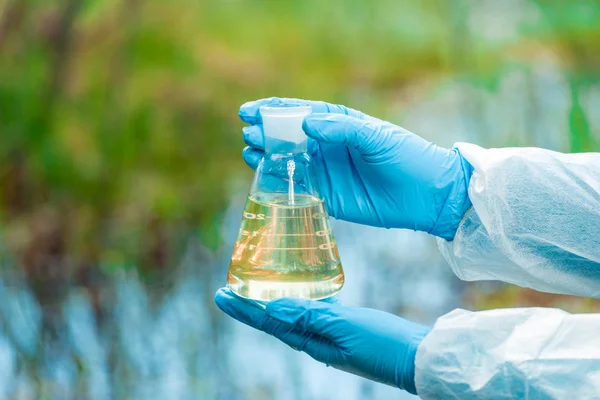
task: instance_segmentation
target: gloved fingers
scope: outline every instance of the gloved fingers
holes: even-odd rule
[[[256,125],[247,126],[242,129],[242,136],[245,143],[251,147],[260,150],[264,150],[264,140],[263,127],[261,123]]]
[[[334,342],[327,338],[313,333],[309,331],[304,331],[302,335],[300,335],[293,338],[298,341],[299,346],[295,346],[282,339],[281,340],[296,350],[304,352],[317,361],[330,365],[336,366],[340,364],[340,360],[342,356],[342,352],[338,346]]]
[[[343,305],[342,301],[336,296],[332,296],[321,300],[318,301],[331,304],[342,305]]]
[[[233,294],[229,288],[221,288],[216,292],[214,300],[217,306],[224,312],[233,318],[253,328],[263,331],[268,334],[272,335],[285,342],[295,349],[300,350],[304,348],[305,343],[312,334],[305,333],[306,331],[298,331],[295,327],[268,316],[265,311],[265,307],[252,300],[242,298]]]
[[[249,124],[257,124],[262,121],[259,110],[261,106],[282,106],[305,105],[310,105],[313,113],[331,113],[351,115],[357,118],[364,118],[366,117],[362,112],[340,105],[331,104],[320,101],[313,101],[300,99],[271,97],[254,101],[247,102],[240,107],[239,114],[240,118],[245,122]]]
[[[273,328],[271,332],[267,332],[295,350],[304,352],[317,361],[325,363],[329,365],[338,365],[342,353],[338,346],[329,339],[308,330],[298,329],[296,326],[284,323],[272,318],[267,317],[272,321]]]
[[[327,363],[331,363],[334,356],[339,353],[339,349],[329,340],[319,335],[307,330],[300,329],[294,325],[285,323],[273,318],[267,316],[265,310],[254,302],[234,295],[228,288],[220,288],[215,295],[215,302],[220,309],[233,318],[249,326],[262,331],[275,337],[297,351],[301,351],[305,352],[316,360]]]
[[[368,119],[359,119],[348,115],[332,114],[317,114],[313,113],[305,117],[303,124],[303,129],[309,137],[323,143],[340,144],[356,149],[362,154],[370,154],[382,149],[394,129],[402,129],[391,124],[382,122],[376,123]],[[411,133],[405,130],[406,134],[411,134]]]
[[[336,366],[341,364],[344,356],[342,352],[335,342],[328,338],[312,331],[303,328],[297,324],[289,324],[267,315],[266,310],[252,301],[238,297],[227,288],[220,288],[215,295],[215,302],[220,309],[235,319],[249,326],[262,331],[275,337],[295,350],[304,352],[317,361]],[[334,297],[318,302],[330,306],[339,304],[338,300]]]
[[[274,300],[267,304],[265,311],[268,316],[283,322],[294,326],[300,330],[307,330],[324,337],[334,342],[340,339],[340,333],[337,329],[339,323],[343,320],[340,316],[341,311],[345,308],[339,304],[304,299],[288,298]]]
[[[264,150],[264,133],[262,124],[255,125],[247,126],[242,129],[242,134],[243,140],[248,146],[258,150]],[[308,142],[307,146],[309,154],[314,155],[318,150],[318,142],[312,139],[308,138]]]
[[[283,342],[295,350],[300,351],[305,351],[308,349],[314,350],[314,343],[319,341],[319,336],[307,330],[298,330],[295,326],[278,321],[279,320],[271,319],[276,322],[276,325],[270,334]]]
[[[255,149],[249,146],[244,148],[242,152],[242,156],[247,165],[254,170],[256,169],[260,161],[264,155],[264,151]]]
[[[341,358],[343,357],[342,352],[338,346],[330,340],[324,337],[307,330],[301,330],[292,325],[284,323],[272,318],[268,317],[269,322],[269,326],[272,327],[269,333],[266,328],[264,331],[270,334],[284,343],[296,351],[304,352],[317,361],[336,366],[340,363]]]
[[[243,323],[256,329],[262,330],[266,323],[266,317],[265,309],[261,307],[251,300],[247,300],[233,294],[229,288],[220,288],[215,294],[214,300],[217,306],[224,312],[233,318]]]

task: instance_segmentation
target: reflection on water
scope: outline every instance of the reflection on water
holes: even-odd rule
[[[144,285],[133,271],[116,273],[104,287],[100,310],[96,309],[91,297],[83,288],[71,287],[64,301],[47,307],[39,304],[24,280],[15,273],[5,272],[0,283],[0,398],[35,399],[41,398],[56,399],[84,398],[95,399],[199,399],[358,399],[402,397],[399,391],[328,368],[261,333],[233,321],[216,309],[212,302],[213,292],[224,283],[232,243],[228,243],[220,254],[211,254],[192,241],[180,266],[173,270],[174,278],[169,285]],[[432,322],[436,316],[459,305],[460,287],[440,258],[431,239],[419,234],[361,227],[335,221],[334,226],[348,274],[348,282],[339,297],[347,304],[375,307],[404,315],[423,322]],[[242,203],[234,200],[225,220],[226,237],[234,239]]]

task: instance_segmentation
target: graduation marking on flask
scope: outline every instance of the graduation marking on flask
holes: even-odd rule
[[[316,290],[320,293],[325,293],[329,290],[337,290],[343,276],[341,264],[336,242],[322,200],[310,195],[295,194],[293,206],[286,193],[261,193],[248,196],[247,204],[243,213],[242,223],[234,246],[229,278],[230,285],[254,285],[254,282],[270,282],[276,287],[277,281],[285,285],[295,283],[308,290]]]

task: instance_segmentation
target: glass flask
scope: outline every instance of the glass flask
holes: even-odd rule
[[[305,116],[311,113],[311,106],[264,106],[260,108],[263,125],[265,154],[258,166],[250,189],[230,264],[227,281],[232,291],[242,297],[260,301],[267,301],[282,297],[295,297],[315,299],[327,298],[340,290],[344,282],[344,275],[337,246],[311,164],[311,158],[307,152],[307,138],[302,129],[302,123]]]

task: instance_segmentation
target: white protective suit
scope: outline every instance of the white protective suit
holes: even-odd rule
[[[453,241],[438,240],[440,249],[457,276],[464,280],[499,280],[542,291],[600,298],[600,153],[565,154],[534,148],[483,149],[471,144],[460,143],[455,146],[474,168],[468,192],[473,205],[462,222]],[[415,378],[418,394],[425,399],[600,399],[600,314],[573,315],[558,309],[536,308],[516,308],[476,312],[456,310],[440,318],[417,350]]]

